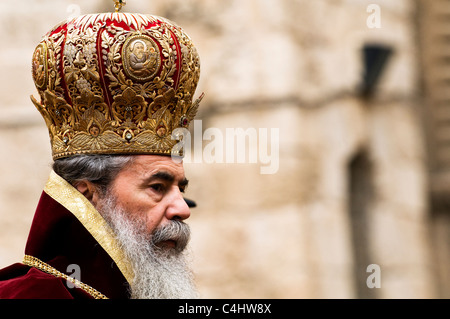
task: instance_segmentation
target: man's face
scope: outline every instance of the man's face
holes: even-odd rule
[[[143,44],[138,42],[138,43],[135,44],[135,54],[139,57],[141,57],[143,54],[144,50],[144,46]]]
[[[190,236],[189,226],[181,221],[190,216],[190,211],[181,194],[187,185],[182,164],[174,162],[169,156],[141,155],[133,158],[118,174],[105,194],[100,195],[96,202],[96,207],[112,228],[125,253],[129,259],[130,264],[135,271],[135,277],[130,286],[131,298],[195,298],[197,294],[193,274],[190,268],[186,257],[188,253],[186,249]]]
[[[129,214],[131,218],[141,218],[145,220],[145,227],[147,234],[151,234],[156,228],[169,224],[171,220],[186,220],[190,215],[190,211],[184,199],[182,194],[187,186],[188,182],[185,177],[183,165],[172,160],[170,156],[144,155],[137,155],[131,163],[121,170],[115,179],[112,183],[110,191],[115,198],[117,205]],[[171,241],[167,241],[160,244],[163,246],[174,247],[175,243]]]

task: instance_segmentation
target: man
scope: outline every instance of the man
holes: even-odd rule
[[[132,53],[130,55],[130,66],[134,71],[135,74],[141,76],[146,76],[154,71],[149,70],[154,68],[155,60],[154,62],[153,58],[155,51],[153,47],[150,48],[150,54],[147,53],[146,46],[144,42],[139,40],[137,40],[131,45],[130,49]]]
[[[190,215],[189,207],[182,195],[188,184],[181,159],[183,152],[174,146],[178,143],[176,129],[186,128],[195,116],[200,99],[193,103],[192,99],[199,77],[199,60],[197,52],[190,39],[181,28],[164,18],[121,12],[85,15],[58,25],[43,37],[33,56],[34,70],[47,70],[36,86],[42,101],[31,99],[44,118],[49,130],[54,161],[53,170],[43,192],[34,217],[27,242],[23,261],[0,270],[0,298],[192,298],[197,296],[186,250],[190,235],[189,226],[184,222]],[[141,80],[133,76],[126,45],[139,39],[152,42],[160,47],[161,54],[155,57],[160,68],[151,79]],[[157,133],[162,126],[169,134]]]

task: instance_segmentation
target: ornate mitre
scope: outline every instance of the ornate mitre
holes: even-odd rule
[[[202,96],[193,103],[193,97],[199,78],[200,69],[199,56],[190,38],[181,28],[165,18],[142,14],[122,13],[117,11],[112,13],[88,14],[60,23],[45,35],[34,51],[32,62],[32,75],[40,97],[40,103],[32,95],[31,99],[44,118],[49,131],[54,159],[80,154],[156,154],[171,155],[173,146],[179,141],[171,136],[175,128],[187,127],[195,115]]]

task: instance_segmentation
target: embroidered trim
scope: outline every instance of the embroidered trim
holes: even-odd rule
[[[113,231],[91,203],[77,190],[53,171],[52,171],[44,190],[47,194],[71,212],[83,225],[114,261],[130,285],[133,281],[134,273],[124,253],[114,235]]]
[[[77,287],[85,291],[89,294],[96,299],[108,299],[107,297],[92,287],[86,284],[82,283],[82,282],[59,271],[53,267],[37,258],[29,255],[25,255],[23,259],[23,263],[28,266],[33,267],[44,272],[52,275],[59,278],[62,278],[73,283]]]

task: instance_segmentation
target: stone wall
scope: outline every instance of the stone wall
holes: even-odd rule
[[[203,129],[216,128],[225,134],[227,128],[279,129],[279,142],[270,146],[279,149],[279,166],[275,174],[261,174],[260,163],[185,163],[190,185],[186,195],[198,202],[191,215],[193,264],[202,298],[433,298],[437,296],[436,268],[429,231],[429,219],[426,148],[420,117],[419,62],[420,47],[416,38],[415,1],[307,0],[238,0],[217,1],[195,0],[166,0],[147,2],[128,1],[125,11],[150,13],[165,16],[180,24],[192,38],[201,56],[202,72],[198,92],[206,92],[199,114]],[[0,5],[1,40],[8,44],[2,51],[0,82],[1,97],[0,146],[3,151],[2,180],[0,184],[0,267],[21,260],[24,246],[36,203],[49,172],[51,159],[46,127],[28,97],[35,92],[30,73],[31,53],[41,37],[51,26],[79,11],[68,1],[52,1],[46,0],[18,4],[4,3]],[[382,75],[375,94],[368,100],[359,95],[363,71],[361,48],[367,43],[391,46],[395,50]],[[111,1],[79,1],[80,14],[112,10]],[[366,283],[368,264],[378,264],[381,270],[381,288],[368,289]],[[381,11],[381,28],[368,28],[367,21],[371,13],[366,10],[374,2]]]

